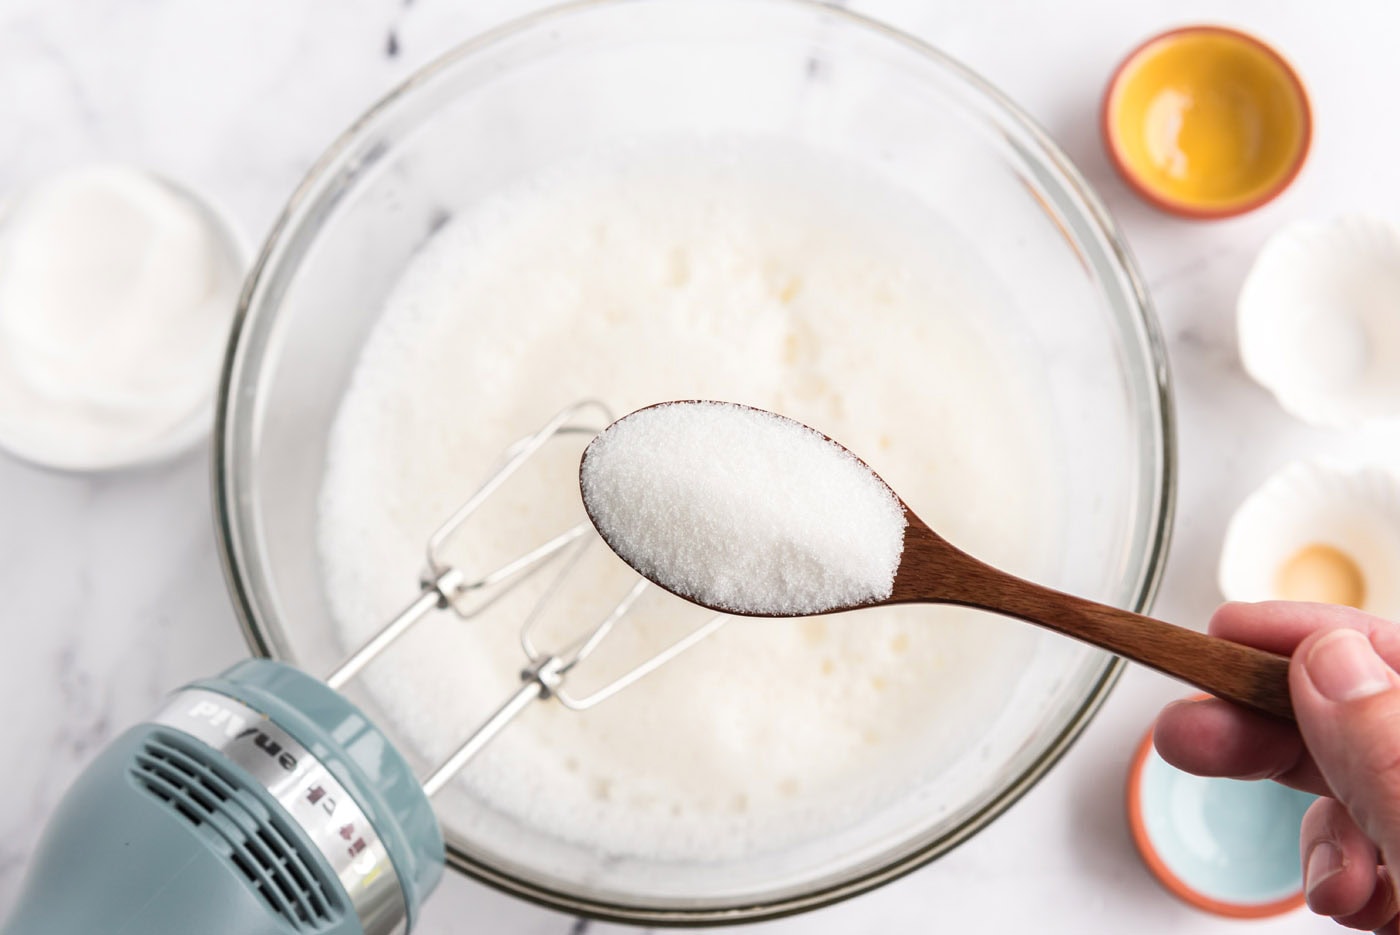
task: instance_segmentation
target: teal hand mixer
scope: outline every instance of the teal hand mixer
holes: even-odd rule
[[[512,445],[488,480],[430,537],[419,597],[322,681],[278,661],[250,660],[176,691],[153,717],[121,734],[80,776],[57,806],[32,860],[16,908],[0,929],[0,935],[396,935],[410,930],[444,870],[444,841],[430,801],[504,726],[536,700],[553,698],[574,711],[600,703],[656,669],[723,625],[719,616],[585,696],[574,696],[564,686],[569,673],[599,647],[648,585],[639,580],[603,620],[553,651],[540,648],[536,625],[544,602],[561,599],[560,590],[582,551],[597,539],[583,522],[485,576],[471,578],[442,557],[445,544],[519,467],[553,438],[594,434],[613,420],[605,406],[590,400],[564,409],[539,430]],[[386,734],[337,691],[429,613],[445,608],[468,620],[527,578],[552,565],[556,572],[519,633],[526,660],[519,689],[442,763],[420,780]]]

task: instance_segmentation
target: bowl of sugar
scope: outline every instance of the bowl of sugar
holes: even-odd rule
[[[215,497],[231,589],[253,649],[324,674],[416,596],[425,541],[518,442],[580,399],[600,400],[616,415],[665,399],[722,398],[783,412],[843,439],[960,547],[1023,576],[1126,608],[1147,608],[1160,575],[1172,510],[1172,416],[1165,357],[1141,282],[1113,222],[1063,153],[997,90],[935,49],[842,9],[794,0],[642,0],[569,5],[462,45],[386,97],[334,145],[289,203],[246,290],[226,366],[216,434]],[[434,796],[453,867],[508,892],[568,912],[641,924],[730,923],[792,914],[866,891],[945,854],[1000,815],[1063,755],[1110,691],[1120,664],[1098,651],[964,608],[903,607],[818,619],[729,621],[656,671],[583,712],[554,701],[533,705]],[[639,580],[598,542],[562,584],[540,573],[464,621],[445,610],[423,620],[345,688],[426,773],[519,687],[522,625],[536,645],[556,646],[603,620]],[[548,442],[442,545],[441,562],[472,576],[519,557],[586,520],[577,487],[582,430]],[[581,697],[706,623],[703,613],[654,587],[641,593],[594,654],[567,677]]]
[[[228,220],[192,191],[140,169],[124,165],[96,165],[64,171],[35,182],[0,204],[0,448],[37,465],[67,471],[113,470],[158,461],[187,449],[210,432],[218,369],[246,262],[246,252]]]

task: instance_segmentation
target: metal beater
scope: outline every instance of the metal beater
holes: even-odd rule
[[[492,739],[534,701],[553,698],[572,711],[582,711],[601,703],[659,668],[723,626],[728,617],[716,615],[658,653],[583,696],[565,690],[566,677],[599,648],[640,597],[653,585],[640,577],[603,620],[564,645],[551,649],[540,647],[534,637],[543,608],[556,597],[586,549],[600,542],[590,522],[582,521],[525,554],[484,575],[472,579],[444,558],[445,548],[491,495],[549,442],[563,435],[596,435],[615,419],[610,409],[598,400],[584,400],[560,410],[543,427],[511,444],[490,476],[428,539],[419,596],[325,678],[326,684],[338,691],[410,629],[435,610],[449,609],[464,621],[473,618],[552,563],[562,566],[520,628],[520,642],[527,662],[521,673],[522,685],[444,761],[421,780],[427,795],[435,795]]]

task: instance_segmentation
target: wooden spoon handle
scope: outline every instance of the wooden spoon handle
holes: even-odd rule
[[[1094,645],[1177,678],[1217,696],[1279,718],[1294,721],[1288,682],[1288,658],[1034,584],[992,567],[950,545],[910,512],[905,549],[888,603],[939,602],[976,607],[1031,622]]]
[[[1294,720],[1288,683],[1289,658],[1060,592],[1007,576],[1010,580],[1004,585],[994,610],[1015,616],[1092,644],[1182,680],[1219,697],[1285,720]]]

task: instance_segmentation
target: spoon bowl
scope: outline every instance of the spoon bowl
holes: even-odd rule
[[[777,414],[732,403],[692,400],[657,404],[624,416],[603,431],[585,451],[579,469],[584,508],[606,544],[641,575],[675,595],[718,612],[757,617],[812,616],[894,604],[929,603],[967,606],[1026,621],[1107,650],[1217,696],[1279,718],[1292,720],[1287,658],[1035,584],[987,564],[962,551],[931,529],[865,462],[815,429]],[[866,564],[868,544],[885,545],[865,520],[902,536],[892,556],[893,576],[849,598],[850,587],[830,587],[829,579],[844,573],[843,563]],[[735,470],[722,475],[733,487],[733,498],[686,473],[701,459],[723,459],[726,452],[707,449],[708,437],[696,433],[747,419],[746,432],[719,435],[744,439],[744,450],[734,452]],[[798,541],[804,527],[793,512],[830,510],[835,519],[822,528],[824,541]],[[880,517],[850,516],[848,498],[874,513],[885,509],[884,494],[902,519],[902,530]],[[656,535],[656,526],[669,523],[675,535]],[[823,461],[822,473],[809,475],[813,461]],[[631,509],[633,499],[650,509]]]

